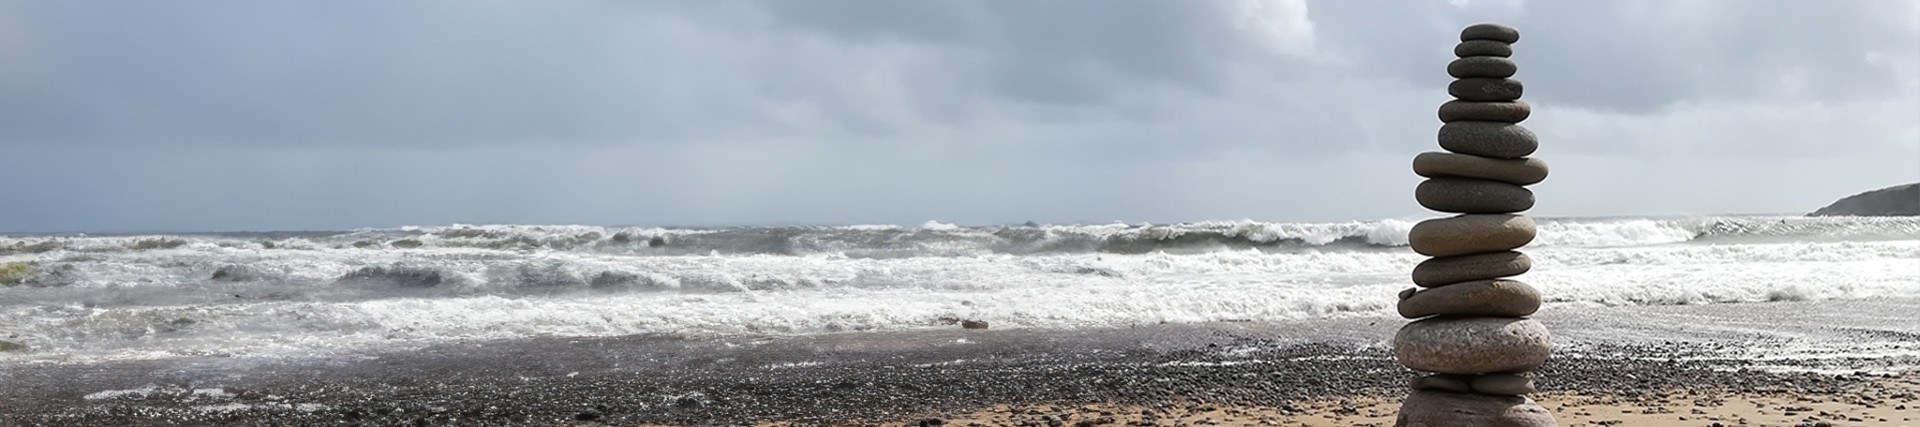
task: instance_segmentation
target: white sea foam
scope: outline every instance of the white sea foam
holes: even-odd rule
[[[1234,221],[1163,226],[1118,224],[979,228],[937,226],[698,230],[572,226],[454,226],[289,235],[63,237],[59,245],[0,253],[0,263],[30,263],[31,272],[21,285],[0,287],[0,329],[34,350],[0,354],[0,360],[64,361],[206,355],[245,356],[318,354],[459,340],[558,336],[791,334],[951,327],[951,319],[982,319],[999,329],[1108,327],[1165,322],[1264,321],[1347,316],[1391,316],[1395,292],[1409,286],[1406,273],[1423,258],[1401,247],[1413,222],[1391,220],[1320,224],[1280,224]],[[1542,220],[1541,243],[1527,248],[1536,270],[1522,279],[1543,290],[1553,306],[1616,306],[1836,300],[1920,296],[1920,219],[1699,218],[1670,219]],[[47,236],[0,239],[0,248],[49,241]],[[703,245],[697,253],[654,252],[685,244]]]

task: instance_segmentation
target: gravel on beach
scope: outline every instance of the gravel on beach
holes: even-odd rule
[[[31,364],[0,366],[1,425],[307,425],[323,423],[441,425],[669,424],[720,425],[779,423],[798,425],[912,423],[959,417],[994,408],[1055,408],[1064,414],[1093,403],[1171,412],[1213,408],[1267,408],[1284,413],[1350,402],[1396,398],[1415,374],[1399,366],[1380,342],[1397,325],[1384,319],[1345,319],[1274,324],[1257,322],[1160,325],[1081,331],[979,330],[850,333],[799,337],[680,338],[676,337],[561,338],[448,344],[420,349],[317,359],[268,360],[211,357],[76,364]],[[1626,401],[1666,399],[1678,389],[1696,393],[1764,391],[1837,396],[1888,380],[1881,374],[1787,373],[1750,369],[1751,361],[1713,358],[1715,344],[1589,346],[1576,354],[1555,355],[1538,374],[1542,393]],[[1073,422],[1043,410],[1027,419],[1038,425],[1099,420],[1076,415]]]

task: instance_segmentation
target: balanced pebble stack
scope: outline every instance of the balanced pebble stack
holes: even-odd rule
[[[1477,426],[1528,427],[1557,425],[1551,413],[1525,395],[1535,391],[1529,373],[1546,362],[1552,343],[1546,327],[1526,317],[1539,310],[1542,295],[1530,285],[1508,278],[1528,272],[1532,261],[1516,250],[1535,239],[1535,222],[1519,213],[1534,206],[1534,195],[1526,186],[1543,181],[1549,172],[1544,162],[1529,157],[1539,146],[1535,134],[1518,124],[1530,116],[1530,105],[1520,100],[1523,84],[1511,78],[1518,69],[1510,58],[1520,33],[1510,26],[1477,23],[1464,29],[1447,72],[1456,79],[1447,89],[1455,99],[1440,106],[1439,146],[1446,151],[1421,153],[1413,161],[1413,171],[1427,179],[1415,188],[1416,201],[1428,209],[1459,215],[1420,222],[1410,232],[1410,245],[1415,252],[1432,257],[1413,268],[1412,279],[1417,288],[1401,292],[1397,311],[1414,321],[1400,329],[1393,341],[1395,357],[1406,367],[1431,374],[1415,379],[1395,425],[1404,427]]]

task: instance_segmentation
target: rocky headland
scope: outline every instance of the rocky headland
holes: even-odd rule
[[[1920,182],[1893,186],[1861,193],[1846,197],[1811,213],[1810,216],[1920,216]]]

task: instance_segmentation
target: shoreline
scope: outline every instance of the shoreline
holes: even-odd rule
[[[1633,397],[1604,393],[1547,392],[1533,395],[1563,426],[1638,426],[1669,427],[1715,425],[1884,425],[1895,426],[1920,425],[1920,370],[1900,374],[1832,377],[1835,387],[1812,390],[1699,390],[1676,388]],[[1141,405],[1098,403],[1039,405],[999,405],[979,411],[937,414],[914,418],[861,421],[877,425],[950,425],[961,426],[1028,425],[1045,426],[1057,421],[1062,425],[1088,426],[1109,425],[1241,425],[1323,427],[1392,425],[1401,396],[1365,396],[1331,399],[1278,406],[1232,406],[1203,402],[1177,402]]]
[[[927,418],[991,420],[997,412],[1005,423],[1039,416],[1009,418],[1005,409],[1108,404],[1118,426],[1123,414],[1167,405],[1196,403],[1221,409],[1200,416],[1224,421],[1226,410],[1269,416],[1293,406],[1296,419],[1330,416],[1364,426],[1366,413],[1391,414],[1413,373],[1398,365],[1381,342],[1405,321],[1387,318],[1342,318],[1284,322],[1173,324],[1085,330],[943,330],[689,339],[680,337],[548,338],[439,344],[424,349],[293,360],[204,357],[67,365],[0,364],[1,425],[164,425],[337,423],[459,425],[740,425],[745,424],[824,425],[913,423]],[[1823,331],[1844,344],[1862,336],[1879,337],[1875,349],[1920,349],[1920,334],[1883,322],[1904,319],[1914,300],[1889,303],[1768,303],[1737,306],[1593,308],[1549,313],[1541,318],[1570,338],[1539,373],[1540,398],[1570,426],[1581,407],[1601,421],[1614,410],[1657,411],[1651,402],[1717,396],[1728,407],[1751,398],[1860,400],[1862,391],[1893,390],[1886,381],[1915,382],[1915,356],[1857,356],[1824,353],[1796,360],[1753,360],[1751,351],[1813,343],[1810,338],[1712,341],[1676,336],[1653,325],[1682,315],[1692,323],[1669,326],[1706,335],[1756,320],[1793,337]],[[1609,339],[1605,327],[1647,334],[1656,339]],[[1897,402],[1916,393],[1910,386],[1906,396],[1874,396],[1878,401]],[[1661,425],[1637,419],[1625,425]],[[1851,371],[1900,373],[1892,377]],[[1685,416],[1690,407],[1666,408]],[[1800,403],[1778,399],[1770,407]],[[1796,321],[1790,313],[1813,313]],[[1836,320],[1834,312],[1857,318]]]

